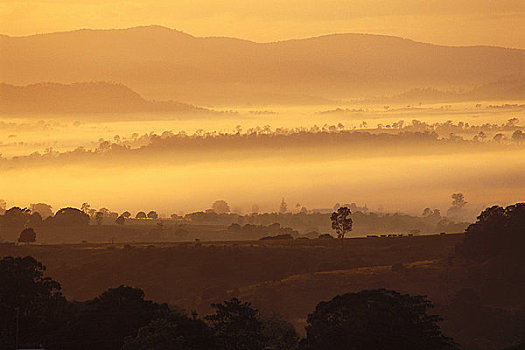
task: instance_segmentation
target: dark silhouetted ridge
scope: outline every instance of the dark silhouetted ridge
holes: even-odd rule
[[[17,86],[6,84],[0,84],[0,112],[7,113],[23,113],[27,112],[38,113],[109,113],[132,112],[163,112],[167,111],[182,112],[205,111],[205,109],[182,103],[170,101],[157,102],[147,100],[134,91],[124,85],[104,82],[88,82],[65,84],[45,82],[24,86]]]

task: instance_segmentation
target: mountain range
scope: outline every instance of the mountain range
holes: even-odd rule
[[[487,83],[525,74],[525,50],[486,46],[454,47],[422,43],[397,37],[365,34],[337,34],[298,40],[262,43],[232,38],[216,37],[200,38],[158,25],[115,30],[83,30],[18,37],[0,36],[0,81],[10,84],[26,85],[44,81],[67,83],[82,81],[114,81],[124,84],[149,99],[171,99],[204,105],[242,103],[288,103],[359,97],[374,95],[390,96],[415,88],[429,87],[439,89],[472,89]]]

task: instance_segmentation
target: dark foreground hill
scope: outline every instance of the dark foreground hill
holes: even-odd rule
[[[453,257],[455,248],[464,238],[464,234],[411,237],[349,239],[342,250],[339,241],[326,239],[236,242],[217,242],[137,244],[26,245],[16,246],[0,245],[0,256],[33,256],[47,266],[46,274],[61,282],[65,296],[70,300],[87,300],[99,295],[105,290],[123,284],[144,289],[147,298],[189,310],[196,310],[202,315],[210,312],[210,304],[235,297],[250,301],[265,314],[278,313],[294,324],[299,332],[303,333],[306,317],[320,300],[328,300],[339,294],[373,288],[394,288],[402,292],[417,295],[425,294],[437,304],[436,313],[444,317],[443,329],[465,346],[461,349],[499,349],[514,343],[519,315],[496,306],[486,306],[482,301],[487,298],[479,284],[485,280],[473,279],[469,272],[470,266],[460,259]],[[475,288],[481,296],[481,301],[475,293],[464,288]],[[521,305],[513,304],[516,309]]]
[[[137,93],[124,85],[120,84],[101,82],[87,82],[70,84],[50,83],[40,83],[23,86],[16,86],[8,84],[0,84],[0,113],[121,113],[144,112],[182,112],[186,113],[199,111],[204,112],[208,110],[188,104],[171,101],[160,102],[147,100]]]

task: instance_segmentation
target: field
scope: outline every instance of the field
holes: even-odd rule
[[[305,318],[307,314],[320,299],[329,298],[340,292],[383,286],[408,292],[430,294],[435,298],[444,299],[448,288],[438,290],[431,288],[444,281],[421,272],[425,271],[434,273],[446,266],[446,261],[453,254],[455,245],[462,240],[462,234],[411,237],[345,239],[343,251],[340,240],[323,239],[272,241],[206,242],[198,243],[82,244],[0,246],[0,256],[32,256],[46,265],[48,275],[61,282],[64,294],[68,299],[81,300],[92,298],[108,288],[123,284],[141,288],[146,292],[147,298],[177,306],[189,310],[208,311],[210,303],[220,301],[229,296],[244,296],[259,303],[269,311],[274,311],[293,318]],[[264,293],[298,286],[306,283],[311,285],[294,294],[294,303],[279,305],[276,299],[265,299]],[[403,276],[404,286],[396,279],[406,267],[414,273]],[[283,302],[288,294],[279,292]],[[432,284],[426,284],[428,278],[433,279]]]

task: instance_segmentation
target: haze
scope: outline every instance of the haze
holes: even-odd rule
[[[410,38],[421,41],[449,45],[491,45],[520,48],[525,48],[525,26],[524,22],[525,4],[519,0],[432,1],[402,0],[391,1],[373,0],[344,1],[334,0],[320,2],[315,0],[255,1],[172,1],[167,0],[155,1],[124,0],[106,1],[2,0],[0,4],[0,33],[14,36],[87,28],[124,28],[153,23],[186,31],[198,36],[229,36],[258,41],[273,41],[314,36],[339,32],[356,32],[392,35]]]
[[[525,346],[525,10],[525,0],[224,0],[0,0],[0,349],[195,350],[524,350]]]

